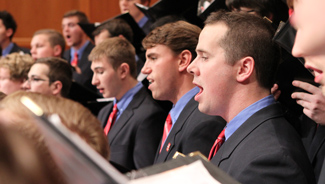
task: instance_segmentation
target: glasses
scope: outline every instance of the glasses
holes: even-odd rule
[[[29,84],[33,83],[37,83],[41,81],[49,81],[49,80],[36,77],[30,77],[32,78],[28,78],[24,81],[28,81]]]

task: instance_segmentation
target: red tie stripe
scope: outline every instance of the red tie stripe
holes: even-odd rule
[[[168,115],[165,122],[163,135],[161,145],[160,151],[159,154],[161,151],[163,146],[168,134],[169,134],[170,130],[172,126],[172,122],[170,114],[168,114]]]
[[[216,153],[224,142],[225,140],[225,129],[223,129],[221,133],[218,136],[215,142],[210,151],[208,159],[211,160],[212,158]]]
[[[107,123],[104,129],[105,135],[107,135],[114,123],[116,119],[118,110],[117,108],[117,104],[116,103],[113,107],[113,109],[109,116]]]

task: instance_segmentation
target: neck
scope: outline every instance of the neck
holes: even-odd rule
[[[139,13],[139,14],[133,16],[134,20],[138,23],[144,16],[144,14],[143,13]]]
[[[130,76],[126,78],[121,82],[121,87],[119,92],[117,96],[115,98],[119,101],[124,95],[126,93],[131,89],[137,85],[138,81],[132,77]]]
[[[7,39],[1,43],[1,48],[4,49],[8,47],[11,42],[9,39]]]
[[[227,108],[228,110],[225,114],[223,118],[228,122],[229,122],[243,110],[254,103],[269,95],[270,95],[270,91],[266,89],[265,89],[257,86],[253,88],[249,88],[237,89],[235,94],[234,95]]]
[[[196,86],[192,83],[193,79],[193,76],[189,74],[190,75],[185,74],[187,75],[180,76],[178,81],[177,82],[177,87],[175,95],[176,96],[172,99],[169,100],[175,105],[180,99],[183,96],[189,91],[195,87]]]
[[[85,38],[83,38],[81,42],[79,44],[75,45],[72,46],[73,49],[78,50],[86,43],[87,39]]]

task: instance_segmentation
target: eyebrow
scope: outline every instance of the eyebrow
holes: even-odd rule
[[[151,53],[146,56],[148,57],[157,56],[159,54],[153,53]]]

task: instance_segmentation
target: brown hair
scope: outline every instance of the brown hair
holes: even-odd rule
[[[65,60],[61,58],[55,57],[46,57],[44,58],[40,58],[36,60],[35,64],[44,64],[48,66],[49,67],[49,71],[48,75],[49,79],[49,85],[56,81],[60,81],[62,83],[61,96],[66,97],[68,96],[72,82],[72,69],[69,63]]]
[[[183,51],[185,50],[189,50],[192,54],[192,59],[193,61],[196,56],[196,51],[195,53],[196,46],[198,42],[198,38],[201,31],[199,27],[184,21],[176,21],[178,22],[169,23],[162,26],[156,28],[152,31],[143,39],[142,44],[145,49],[151,48],[157,45],[157,44],[161,44],[166,46],[172,50],[175,54],[179,54]]]
[[[55,97],[55,96],[23,91],[18,91],[5,97],[0,103],[0,110],[6,110],[14,114],[14,122],[11,126],[17,127],[19,130],[38,141],[37,144],[40,146],[44,146],[44,137],[38,131],[35,123],[32,123],[34,120],[30,113],[20,102],[21,96],[26,96],[32,100],[42,108],[45,114],[58,114],[61,119],[63,124],[69,129],[77,134],[89,144],[95,150],[107,160],[109,159],[109,150],[107,137],[105,135],[98,119],[86,108],[80,104],[74,101],[65,98]]]
[[[114,37],[116,36],[123,35],[128,41],[132,42],[133,40],[133,33],[132,29],[128,23],[122,19],[112,19],[99,26],[93,33],[94,36],[99,35],[103,30],[107,30],[109,34],[110,37]]]
[[[77,23],[89,23],[89,21],[87,15],[85,13],[78,10],[73,10],[66,12],[63,16],[63,18],[73,17],[74,16],[78,17],[79,22]]]
[[[274,30],[271,24],[267,21],[259,17],[254,15],[231,12],[220,11],[211,14],[205,22],[206,26],[217,24],[217,23],[227,25],[228,30],[218,44],[225,50],[225,56],[228,63],[232,65],[242,58],[250,55],[255,61],[255,68],[257,80],[262,87],[270,89],[274,83],[275,73],[280,59],[279,48],[272,40],[274,34]]]
[[[52,162],[51,164],[52,159],[48,157],[45,153],[36,147],[33,143],[34,140],[32,140],[20,133],[16,130],[10,127],[3,126],[3,119],[0,119],[0,174],[0,183],[23,184],[45,183],[52,184],[62,183],[66,183],[63,178],[61,174],[57,174],[58,170],[51,168]]]
[[[10,78],[11,80],[22,81],[26,79],[29,71],[34,62],[33,58],[28,54],[14,53],[12,53],[1,58],[0,61],[0,67],[7,68],[9,69],[10,74]]]
[[[112,66],[114,70],[118,70],[116,69],[123,63],[125,63],[129,65],[130,71],[130,75],[134,78],[136,79],[137,75],[135,56],[135,49],[131,43],[125,39],[123,38],[117,37],[113,37],[105,40],[96,46],[91,52],[89,56],[89,60],[91,61],[96,60],[102,57],[106,57]]]

